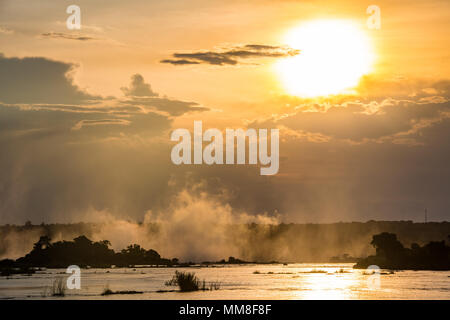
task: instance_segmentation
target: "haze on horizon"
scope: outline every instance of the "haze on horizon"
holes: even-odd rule
[[[449,50],[450,44],[450,2],[438,0],[409,2],[380,0],[376,3],[381,9],[381,30],[367,29],[366,1],[282,1],[278,0],[218,1],[213,0],[173,1],[75,1],[81,9],[82,30],[68,30],[66,9],[73,1],[49,1],[0,0],[0,223],[101,221],[118,219],[141,221],[175,210],[203,210],[205,202],[229,215],[262,217],[287,222],[317,222],[391,220],[423,221],[425,207],[432,221],[449,220],[450,195],[450,80]],[[204,128],[280,128],[280,170],[276,176],[261,176],[257,166],[174,166],[170,160],[170,132],[177,128],[192,128],[193,120],[202,120]],[[342,38],[328,34],[327,24],[337,30],[346,30]],[[318,38],[323,40],[320,48],[308,40]],[[320,28],[304,28],[309,24]]]

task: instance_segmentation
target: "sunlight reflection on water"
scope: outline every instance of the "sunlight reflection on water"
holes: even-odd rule
[[[380,289],[371,289],[367,283],[368,275],[364,274],[364,270],[353,270],[351,264],[294,264],[286,265],[275,264],[271,265],[247,265],[219,266],[199,268],[156,268],[82,269],[81,290],[67,290],[65,297],[57,299],[450,299],[450,271],[397,271],[393,274],[382,272]],[[43,293],[51,286],[55,278],[68,276],[60,269],[54,269],[28,276],[0,277],[0,299],[51,299],[56,297],[43,297]],[[171,278],[175,270],[183,270],[196,273],[199,278],[208,281],[218,281],[222,284],[220,290],[214,291],[183,293],[169,290],[175,289],[164,285],[165,281]],[[143,294],[101,296],[101,292],[107,287],[114,291],[129,290],[143,291]]]

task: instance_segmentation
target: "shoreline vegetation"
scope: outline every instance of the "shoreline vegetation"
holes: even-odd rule
[[[124,290],[114,291],[110,289],[108,285],[106,285],[101,295],[101,296],[116,295],[122,295],[127,294],[125,295],[137,294],[141,294],[145,293],[143,291],[129,290]]]
[[[359,260],[354,267],[356,269],[365,269],[373,265],[377,266],[382,269],[401,270],[428,270],[443,271],[450,270],[450,246],[447,246],[445,240],[439,241],[432,241],[422,246],[418,245],[417,243],[413,243],[410,248],[406,248],[397,238],[396,234],[385,232],[373,236],[371,244],[376,250],[376,254]],[[450,243],[450,235],[446,238]]]
[[[181,262],[176,258],[169,259],[161,257],[154,249],[146,250],[137,244],[132,244],[118,252],[109,248],[111,244],[108,240],[94,242],[84,236],[80,236],[70,241],[60,241],[52,243],[48,236],[41,236],[38,242],[35,243],[31,252],[22,257],[15,260],[9,259],[0,260],[0,276],[9,276],[15,274],[34,274],[38,268],[66,268],[71,265],[76,265],[82,268],[126,268],[130,267],[134,268],[151,267],[178,267],[205,266],[227,264],[264,264],[279,263],[275,261],[258,263],[246,261],[232,257],[218,261],[206,261],[201,263],[189,262]]]
[[[171,247],[177,247],[182,261],[190,261],[186,257],[199,255],[195,252],[185,252],[194,248],[209,247],[207,252],[211,252],[211,245],[218,246],[216,253],[227,252],[226,248],[233,248],[233,253],[217,257],[217,260],[231,256],[253,262],[279,262],[326,263],[330,262],[341,263],[356,263],[358,259],[374,253],[374,249],[370,244],[373,235],[383,232],[395,233],[407,248],[416,243],[423,245],[431,241],[439,241],[446,238],[450,233],[450,222],[432,222],[424,223],[408,221],[368,221],[366,222],[306,223],[254,224],[232,224],[220,226],[219,233],[211,234],[209,229],[181,229],[188,235],[188,241],[178,246],[174,239],[181,235],[179,228],[184,226],[163,225],[156,223],[125,222],[142,241],[137,243],[155,249],[151,243],[159,243],[158,252],[173,252]],[[65,224],[34,224],[29,221],[23,225],[0,225],[0,259],[16,259],[29,253],[40,236],[47,236],[54,240],[71,240],[82,235],[96,241],[108,238],[114,245],[119,241],[125,245],[133,242],[123,242],[129,237],[123,225],[124,222],[120,221],[93,223],[89,222]],[[220,261],[210,261],[211,265]]]
[[[210,282],[206,282],[206,280],[200,280],[195,274],[195,273],[175,271],[175,273],[172,279],[165,282],[165,286],[178,286],[180,292],[201,291],[211,291],[220,289],[220,282],[214,281]]]
[[[32,275],[38,268],[66,268],[71,265],[76,265],[82,268],[104,268],[177,267],[206,266],[246,264],[280,264],[280,262],[274,261],[267,262],[247,261],[231,257],[217,261],[206,261],[201,263],[191,262],[181,262],[176,258],[169,259],[161,257],[159,253],[152,249],[147,250],[135,243],[117,252],[110,248],[111,243],[107,240],[95,242],[84,236],[79,236],[70,241],[60,241],[52,243],[49,236],[41,236],[28,254],[16,260],[8,259],[0,260],[0,276],[8,276],[16,274]],[[406,248],[397,238],[395,233],[382,232],[373,236],[370,244],[375,248],[376,254],[357,259],[346,254],[331,258],[330,262],[341,263],[356,262],[354,269],[365,269],[374,264],[382,269],[401,270],[450,270],[450,248],[445,241],[431,241],[421,246],[416,243],[412,243],[410,248]],[[175,284],[183,280],[182,275],[176,273],[171,282]],[[450,241],[450,234],[446,239]],[[188,274],[183,275],[189,278]]]
[[[122,267],[126,267],[138,265],[159,265],[170,266],[179,264],[178,259],[168,259],[162,258],[154,249],[146,250],[138,245],[133,244],[122,250],[117,252],[109,248],[111,244],[108,240],[94,242],[84,236],[77,237],[71,241],[60,241],[52,243],[48,236],[41,236],[38,242],[35,243],[31,252],[16,260],[6,259],[0,261],[0,268],[8,267],[26,269],[43,267],[48,268],[66,268],[70,265],[76,265],[82,268],[90,267],[97,268]]]

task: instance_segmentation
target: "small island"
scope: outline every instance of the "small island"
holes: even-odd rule
[[[71,265],[77,265],[81,267],[86,267],[107,268],[113,266],[120,267],[124,267],[140,265],[157,265],[170,266],[178,264],[178,259],[168,259],[162,258],[154,249],[146,250],[137,244],[133,244],[122,250],[117,252],[109,248],[110,242],[106,240],[95,242],[84,236],[80,236],[70,241],[60,241],[52,243],[50,237],[46,236],[41,236],[38,242],[35,243],[31,252],[16,260],[6,259],[0,261],[0,268],[3,272],[8,269],[17,268],[24,270],[37,267],[56,268],[65,268]]]
[[[401,242],[397,238],[397,234],[384,232],[373,236],[371,243],[376,248],[376,254],[359,260],[354,267],[356,269],[364,269],[371,265],[375,265],[383,269],[410,270],[450,270],[450,246],[446,245],[445,240],[439,241],[432,241],[422,246],[416,243],[412,243],[411,248],[405,248]],[[450,240],[450,236],[447,238]]]
[[[8,259],[0,260],[0,275],[7,276],[14,274],[30,274],[34,273],[36,268],[66,268],[71,265],[76,265],[82,268],[86,268],[135,267],[187,267],[199,264],[194,262],[181,262],[176,258],[169,259],[161,257],[159,253],[153,249],[147,250],[136,244],[132,244],[118,252],[110,248],[111,244],[110,241],[106,240],[95,242],[83,235],[73,239],[73,241],[60,241],[52,243],[50,237],[46,236],[41,236],[39,240],[35,243],[32,250],[23,257],[16,260]],[[249,262],[239,259],[230,256],[227,260],[223,259],[216,262],[203,262],[202,265],[219,264],[249,264],[258,262]]]

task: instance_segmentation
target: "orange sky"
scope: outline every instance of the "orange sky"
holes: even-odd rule
[[[334,1],[252,0],[244,1],[182,0],[160,1],[137,0],[127,1],[6,1],[0,1],[0,62],[1,72],[0,109],[3,125],[0,142],[10,156],[0,162],[4,169],[0,184],[5,191],[0,216],[6,222],[27,217],[30,208],[36,208],[36,219],[59,219],[57,212],[67,212],[62,220],[95,208],[139,219],[146,211],[162,206],[172,194],[193,182],[207,185],[211,193],[218,192],[212,185],[227,191],[231,206],[250,212],[282,212],[287,220],[320,221],[379,218],[417,219],[427,206],[440,220],[448,217],[449,174],[448,170],[449,90],[450,4],[447,0],[415,1]],[[288,54],[286,34],[307,22],[332,19],[353,22],[373,46],[375,61],[371,71],[361,76],[349,94],[308,98],[289,94],[274,66]],[[178,127],[192,127],[193,120],[204,120],[204,127],[280,127],[280,172],[276,177],[262,178],[245,169],[203,168],[173,168],[170,163],[168,133]],[[67,30],[67,6],[75,3],[81,7],[81,30]],[[366,9],[371,3],[381,8],[381,30],[368,30]],[[221,65],[193,59],[192,55],[206,53],[233,61]],[[161,63],[162,60],[176,60],[177,53],[189,57],[190,64]],[[334,58],[349,47],[328,48],[328,57]],[[316,75],[313,69],[306,78]]]

